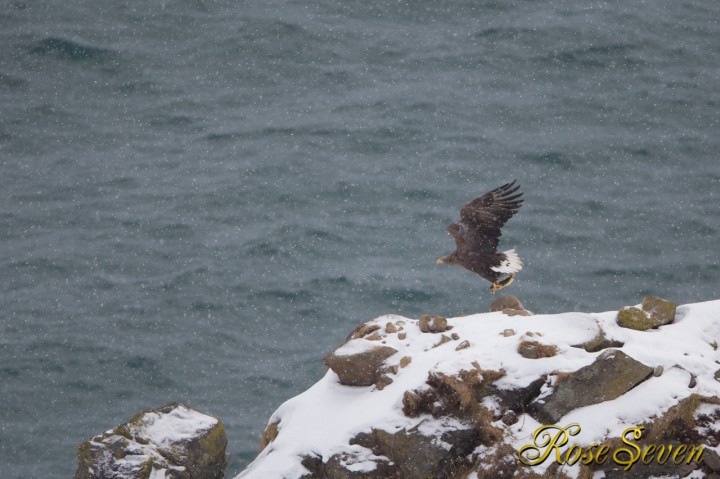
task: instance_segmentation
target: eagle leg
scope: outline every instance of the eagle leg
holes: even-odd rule
[[[490,288],[490,291],[494,294],[501,289],[509,285],[514,281],[515,273],[510,273],[506,278],[501,281],[492,284]]]

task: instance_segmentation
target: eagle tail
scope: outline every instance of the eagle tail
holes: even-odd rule
[[[491,269],[496,272],[501,273],[508,274],[515,273],[521,270],[523,265],[522,261],[515,250],[511,248],[511,250],[506,251],[499,255],[500,259],[500,263],[496,266],[491,266]]]

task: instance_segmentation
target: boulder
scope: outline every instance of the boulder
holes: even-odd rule
[[[530,414],[537,420],[542,423],[550,424],[558,422],[565,414],[577,408],[614,399],[620,396],[648,378],[652,375],[653,369],[637,361],[619,350],[611,349],[605,351],[591,364],[580,369],[555,386],[554,390],[548,395],[534,401],[530,406]]]
[[[490,308],[490,312],[496,312],[500,311],[509,316],[514,316],[518,315],[525,316],[530,316],[534,314],[527,310],[526,310],[518,298],[513,295],[503,295],[494,300],[491,304]]]
[[[654,296],[645,296],[642,303],[642,309],[653,319],[653,329],[674,322],[676,311],[676,306],[673,302]]]
[[[448,329],[448,324],[446,318],[439,316],[422,315],[419,319],[418,325],[422,332],[427,333],[437,333],[446,331]]]
[[[643,300],[641,309],[627,306],[620,309],[617,319],[618,324],[622,327],[643,331],[652,328],[656,328],[674,322],[676,311],[676,307],[675,303],[653,296],[646,296]]]
[[[152,478],[179,479],[223,479],[227,462],[225,452],[227,441],[222,422],[218,419],[198,412],[183,404],[172,403],[160,408],[141,411],[126,423],[82,443],[77,449],[78,467],[72,479],[148,479]]]
[[[505,309],[523,310],[525,309],[523,305],[517,297],[513,295],[504,295],[497,298],[491,303],[490,308],[490,312],[502,311]]]
[[[355,343],[361,341],[368,342],[363,339],[356,339],[342,346],[332,353],[323,358],[324,363],[338,375],[341,384],[351,386],[369,386],[374,384],[379,380],[383,373],[380,369],[386,359],[395,354],[397,350],[388,346],[366,345]]]

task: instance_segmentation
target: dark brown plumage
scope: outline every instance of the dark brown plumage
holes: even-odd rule
[[[457,249],[450,254],[438,259],[436,264],[448,264],[461,266],[479,275],[492,283],[491,290],[494,293],[512,282],[516,273],[522,268],[522,262],[513,249],[500,253],[496,252],[501,235],[501,227],[518,211],[522,204],[521,193],[517,193],[520,186],[513,181],[483,195],[464,206],[460,211],[461,221],[448,225],[448,230],[455,240]]]

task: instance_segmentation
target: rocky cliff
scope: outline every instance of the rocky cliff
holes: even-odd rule
[[[78,467],[72,479],[223,479],[227,460],[225,450],[227,441],[222,422],[218,419],[201,413],[183,404],[172,403],[163,407],[141,411],[125,423],[85,441],[77,449]]]
[[[501,297],[493,304],[493,312],[453,318],[427,315],[414,319],[391,315],[376,318],[356,328],[339,348],[325,358],[326,376],[304,393],[285,402],[271,417],[261,439],[261,453],[237,479],[272,478],[453,478],[568,477],[577,478],[720,477],[720,351],[720,301],[679,306],[650,296],[639,305],[602,313],[531,314],[514,297]]]

